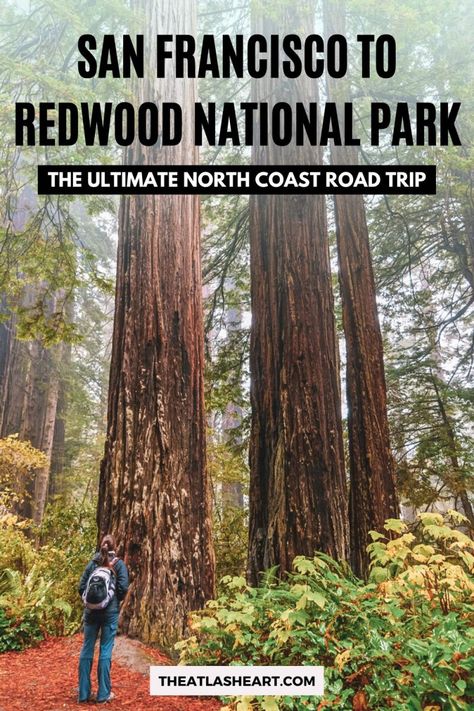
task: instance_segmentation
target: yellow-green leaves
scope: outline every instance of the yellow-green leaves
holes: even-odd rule
[[[11,436],[0,440],[0,507],[8,510],[14,502],[22,501],[26,494],[26,487],[28,480],[33,474],[35,470],[47,466],[48,460],[44,453],[32,447],[30,442],[19,440],[17,436]],[[0,525],[2,518],[0,516]]]
[[[422,513],[410,532],[405,524],[398,526],[399,521],[393,520],[387,522],[385,529],[394,531],[396,528],[401,535],[384,543],[378,537],[368,547],[372,563],[370,580],[379,584],[386,600],[399,596],[408,600],[413,600],[419,597],[429,600],[433,607],[437,606],[445,614],[474,594],[474,583],[472,576],[474,569],[474,542],[466,535],[452,525],[463,525],[467,522],[463,516],[451,511],[444,516],[438,513]]]
[[[294,569],[298,572],[304,574],[311,574],[315,572],[315,564],[313,560],[306,558],[302,556],[299,556],[294,559],[293,564]]]
[[[384,526],[385,530],[397,533],[403,533],[407,531],[407,527],[405,523],[399,519],[388,519]]]
[[[467,679],[474,677],[474,637],[472,633],[474,580],[472,565],[474,557],[473,543],[457,526],[464,523],[448,515],[429,514],[408,525],[397,520],[387,522],[387,529],[394,537],[375,534],[369,548],[372,564],[369,584],[357,579],[342,565],[319,553],[313,558],[296,557],[293,571],[280,581],[273,575],[264,578],[259,588],[244,587],[242,579],[232,588],[232,578],[228,579],[223,594],[202,612],[195,615],[194,636],[180,646],[182,662],[190,664],[295,665],[325,665],[325,701],[330,708],[352,709],[361,701],[361,689],[373,708],[388,709],[388,700],[399,709],[417,708],[416,700],[425,699],[430,702],[443,697],[454,701],[459,711],[470,709],[471,687]],[[291,711],[317,708],[313,699],[243,697],[226,701],[228,711]],[[208,623],[211,616],[218,624]]]

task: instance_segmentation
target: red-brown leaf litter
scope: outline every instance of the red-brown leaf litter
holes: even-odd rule
[[[20,652],[11,652],[0,654],[0,711],[72,711],[89,710],[102,708],[106,711],[134,710],[139,711],[151,709],[158,711],[218,711],[222,705],[215,699],[180,697],[150,697],[149,692],[149,677],[142,663],[140,672],[133,668],[133,653],[128,661],[122,653],[114,655],[112,666],[112,687],[116,697],[113,701],[99,705],[93,703],[77,704],[77,677],[78,659],[82,641],[82,635],[67,638],[50,638],[36,647]],[[157,665],[170,664],[169,660],[157,650],[140,645],[139,652]],[[98,649],[96,650],[92,674],[92,689],[96,692],[96,669]],[[116,641],[119,649],[121,637]]]

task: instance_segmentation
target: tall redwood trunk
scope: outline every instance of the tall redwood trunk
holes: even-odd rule
[[[19,513],[28,518],[32,518],[37,525],[41,523],[48,498],[49,486],[50,464],[52,452],[59,388],[58,366],[61,358],[62,344],[46,350],[38,341],[32,341],[28,346],[29,360],[23,396],[23,404],[19,434],[20,439],[30,442],[37,449],[45,453],[48,461],[46,466],[35,471],[34,476],[27,487],[28,497],[20,504]]]
[[[169,645],[185,632],[188,611],[201,607],[214,592],[214,563],[210,526],[210,487],[206,468],[203,372],[204,361],[201,281],[199,203],[197,196],[124,196],[120,209],[116,304],[109,395],[107,441],[101,470],[98,515],[99,533],[112,532],[119,541],[119,554],[124,556],[131,573],[131,588],[122,612],[122,623],[128,634]],[[156,34],[195,34],[195,3],[191,0],[165,0],[157,4],[152,0],[137,0],[136,7],[141,13],[150,64],[145,79],[134,83],[137,102],[154,100],[179,102],[188,117],[196,97],[195,81],[174,78],[170,61],[167,79],[152,80]],[[173,148],[145,148],[135,144],[125,153],[126,164],[161,163],[166,165],[197,163],[191,121],[184,121],[182,142]]]
[[[50,467],[59,390],[59,369],[64,343],[47,349],[39,339],[27,342],[17,339],[17,317],[9,308],[7,299],[3,297],[0,311],[10,316],[0,327],[0,438],[17,433],[20,439],[30,442],[32,446],[46,454],[48,465],[35,471],[30,481],[17,481],[19,491],[27,490],[27,497],[18,502],[15,507],[18,513],[28,518],[32,517],[37,524],[41,523],[48,499]],[[20,194],[10,227],[16,231],[24,230],[36,206],[36,196],[32,186],[25,186]],[[21,305],[27,308],[33,304],[35,299],[34,288],[28,285],[22,290]],[[48,305],[52,312],[56,307],[56,298],[52,297]]]
[[[27,342],[16,339],[15,317],[13,315],[0,331],[2,358],[0,366],[3,376],[0,380],[0,437],[17,434],[21,440],[29,441],[33,447],[45,453],[49,462],[52,454],[58,400],[59,382],[59,366],[63,349],[63,344],[46,349],[38,340]],[[18,491],[23,492],[26,487],[27,496],[15,506],[17,513],[28,518],[32,517],[37,524],[41,523],[48,498],[50,468],[49,464],[45,467],[37,470],[29,481],[18,481]]]
[[[385,519],[398,516],[398,505],[395,487],[394,462],[390,446],[382,339],[377,310],[376,293],[363,195],[334,195],[339,263],[339,280],[342,299],[344,332],[346,341],[348,421],[350,464],[350,491],[349,506],[350,528],[350,560],[355,573],[362,576],[366,575],[369,562],[366,547],[369,542],[368,531],[373,530],[382,531]],[[344,0],[325,0],[324,7],[325,35],[345,34]],[[357,164],[357,148],[348,146],[335,147],[331,146],[331,159],[333,164]],[[350,100],[350,94],[345,81],[328,78],[329,100],[342,103]]]
[[[10,356],[10,352],[12,344],[12,329],[13,327],[12,318],[9,312],[5,297],[0,297],[0,383],[0,433],[1,429],[3,403],[3,399],[2,395],[4,390],[4,385],[8,377],[8,365]]]
[[[65,490],[64,468],[65,464],[66,432],[66,427],[67,405],[68,400],[67,393],[67,385],[64,378],[60,377],[58,385],[58,396],[52,446],[49,483],[49,498],[64,494]],[[71,349],[69,344],[63,344],[63,367],[71,367]]]
[[[26,381],[28,369],[28,348],[26,343],[16,338],[16,321],[15,316],[11,315],[8,320],[2,324],[0,333],[2,356],[0,391],[0,437],[6,437],[20,432],[24,405],[24,396],[26,389]]]
[[[224,441],[232,440],[239,445],[241,444],[241,437],[236,442],[234,430],[242,424],[242,408],[234,403],[230,402],[227,405],[222,424],[222,430]],[[244,486],[242,481],[224,481],[222,484],[222,504],[224,508],[227,507],[244,509]],[[225,317],[226,330],[230,338],[241,330],[242,326],[242,317],[241,308],[228,308]],[[230,289],[235,286],[232,279],[227,279],[227,287]]]
[[[346,493],[344,473],[339,376],[325,205],[323,196],[284,196],[262,195],[252,197],[250,203],[251,288],[252,317],[250,362],[251,374],[252,427],[250,445],[250,503],[249,580],[255,584],[261,571],[277,564],[281,573],[289,570],[295,555],[313,555],[317,549],[341,559],[346,556]],[[313,28],[312,2],[284,5],[267,1],[257,3],[252,31],[266,35],[292,32],[311,33]],[[314,100],[316,84],[306,79],[277,80],[267,77],[253,82],[253,101],[289,102]],[[254,147],[253,164],[319,164],[320,151],[306,146],[281,148],[272,143],[267,147]]]

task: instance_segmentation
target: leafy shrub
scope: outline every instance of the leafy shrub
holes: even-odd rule
[[[21,650],[26,646],[31,645],[32,641],[39,641],[42,637],[37,621],[31,613],[24,615],[22,621],[16,621],[7,617],[4,610],[0,607],[0,652]]]
[[[47,459],[44,453],[32,447],[30,442],[19,440],[17,435],[13,435],[6,438],[0,439],[0,514],[7,511],[14,504],[24,499],[27,494],[27,488],[28,482],[35,470],[46,466]]]
[[[21,521],[18,517],[8,514],[0,517],[0,570],[7,568],[17,570],[25,576],[36,560],[36,553],[31,541],[26,534],[29,527],[29,522],[25,520]]]
[[[232,576],[238,576],[244,574],[246,565],[248,532],[247,523],[247,512],[242,508],[228,505],[223,507],[214,518],[213,535],[216,558],[216,570],[217,578],[221,579],[225,573]]]
[[[78,507],[64,507],[59,504],[47,510],[43,526],[34,532],[31,521],[21,520],[11,514],[0,517],[0,609],[0,651],[21,649],[32,644],[48,635],[59,635],[73,633],[78,629],[82,614],[82,603],[77,591],[79,578],[94,549],[95,537],[95,523],[92,509],[85,509]],[[32,531],[37,535],[31,538]]]
[[[44,576],[54,581],[53,591],[56,598],[65,602],[67,607],[71,607],[71,613],[65,620],[64,631],[70,634],[78,629],[83,611],[83,605],[77,591],[79,579],[86,565],[95,551],[97,531],[95,515],[95,506],[74,506],[64,507],[60,501],[48,509],[39,533],[42,544],[39,550],[38,568]]]
[[[248,480],[247,451],[242,441],[240,415],[236,409],[234,427],[227,427],[225,441],[218,441],[215,435],[209,439],[208,454],[209,472],[214,486],[213,531],[213,541],[216,560],[216,575],[218,580],[226,574],[238,576],[245,572],[247,556],[248,528],[248,513],[245,507],[238,505],[235,498],[235,486],[244,496],[248,494]],[[211,399],[217,398],[211,410],[227,412],[229,399],[221,399],[222,394],[214,388],[210,394]],[[225,391],[229,384],[224,387]]]
[[[371,577],[368,583],[356,579],[347,568],[321,553],[312,558],[295,558],[293,572],[281,581],[270,571],[257,589],[248,587],[243,578],[226,578],[222,595],[193,616],[191,622],[193,636],[177,645],[181,652],[181,662],[186,664],[301,665],[325,665],[326,694],[319,700],[287,697],[235,700],[229,707],[238,711],[286,709],[339,709],[417,711],[422,709],[459,711],[474,708],[474,592],[473,541],[452,526],[462,522],[457,513],[446,519],[432,514],[422,515],[409,532],[401,521],[387,521],[386,529],[399,535],[390,540],[375,532],[369,549],[372,561]]]

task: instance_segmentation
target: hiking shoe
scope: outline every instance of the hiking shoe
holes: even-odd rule
[[[103,700],[97,700],[97,703],[107,703],[115,699],[115,694],[112,692],[111,692],[108,698]]]

